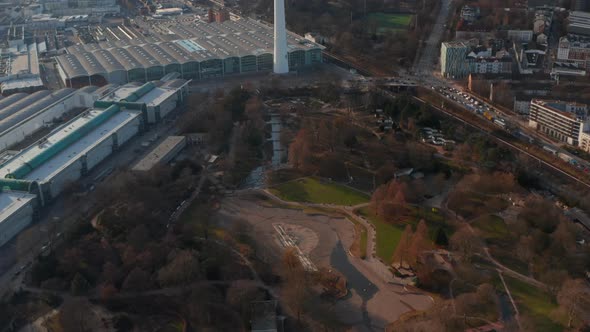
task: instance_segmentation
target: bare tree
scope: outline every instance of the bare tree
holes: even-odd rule
[[[472,258],[476,253],[481,252],[483,245],[480,239],[466,226],[464,226],[457,230],[450,239],[450,248],[457,251],[461,254],[463,261],[470,262]]]
[[[425,222],[422,218],[418,224],[415,232],[412,237],[411,244],[409,250],[410,254],[408,258],[410,265],[415,267],[419,256],[425,251],[433,249],[433,244],[429,237],[428,227]]]
[[[309,280],[306,272],[300,262],[295,250],[293,248],[289,248],[283,253],[282,263],[284,274],[285,283],[282,290],[284,299],[291,309],[295,312],[298,322],[300,322],[305,309],[305,305],[309,299],[311,294],[311,291],[309,287]]]
[[[568,320],[568,328],[590,322],[590,288],[584,279],[569,279],[564,282],[557,296],[557,300],[561,307],[567,312]]]

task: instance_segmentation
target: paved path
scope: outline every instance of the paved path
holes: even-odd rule
[[[385,327],[386,323],[396,320],[402,313],[413,310],[426,310],[434,303],[433,299],[424,292],[416,290],[411,290],[399,284],[395,284],[393,276],[388,267],[378,259],[374,257],[375,237],[375,230],[365,219],[353,213],[354,208],[365,206],[369,203],[360,204],[355,206],[344,206],[329,204],[304,203],[285,201],[266,190],[255,190],[278,203],[303,209],[307,207],[329,208],[339,212],[346,216],[359,222],[367,228],[368,235],[367,248],[368,254],[366,259],[355,257],[346,249],[349,255],[347,259],[355,270],[370,282],[366,289],[361,289],[361,292],[372,292],[368,299],[363,300],[361,309],[365,314],[364,320],[371,329],[379,330]],[[233,213],[240,213],[239,208]],[[372,288],[377,287],[374,293]],[[391,312],[395,312],[394,317]]]

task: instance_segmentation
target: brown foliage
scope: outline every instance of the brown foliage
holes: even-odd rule
[[[388,183],[380,186],[374,191],[371,200],[371,205],[375,214],[389,221],[399,221],[398,219],[406,213],[406,203],[405,192],[407,189],[407,185],[396,180],[393,180]]]
[[[124,281],[122,286],[122,290],[127,291],[142,291],[150,289],[153,287],[153,283],[149,274],[145,271],[138,268],[134,268],[127,276]]]
[[[563,284],[557,296],[557,300],[560,306],[566,311],[568,318],[568,328],[574,327],[578,327],[585,322],[590,322],[590,288],[584,279],[568,279]]]
[[[165,286],[170,286],[180,284],[187,284],[196,279],[200,274],[198,260],[195,252],[188,250],[183,250],[178,252],[170,262],[159,270],[157,276],[160,285]]]
[[[451,249],[457,251],[461,254],[461,258],[466,262],[470,262],[472,257],[476,254],[482,252],[483,244],[480,238],[471,231],[467,226],[463,226],[456,231],[451,237],[449,242]]]

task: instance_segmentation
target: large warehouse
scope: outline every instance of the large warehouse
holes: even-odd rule
[[[166,20],[151,27],[154,33],[147,37],[141,34],[133,35],[131,30],[127,29],[124,35],[115,35],[116,39],[93,43],[68,47],[66,54],[57,57],[59,74],[65,86],[74,87],[112,83],[122,84],[135,81],[143,82],[157,80],[170,73],[180,73],[182,78],[196,80],[235,74],[262,71],[271,71],[273,67],[273,31],[271,27],[257,21],[242,18],[223,22],[208,23],[198,20]],[[323,47],[295,34],[288,33],[289,67],[293,70],[306,66],[322,62],[322,51]]]
[[[75,182],[103,161],[144,128],[145,124],[158,122],[172,111],[186,95],[189,81],[177,79],[165,82],[150,82],[143,84],[109,85],[99,88],[92,86],[78,90],[66,89],[53,93],[49,92],[34,94],[37,101],[25,106],[20,102],[28,96],[8,97],[0,100],[0,119],[3,115],[5,108],[11,105],[20,105],[25,109],[49,96],[54,96],[59,103],[71,93],[80,104],[93,102],[93,106],[19,152],[6,152],[0,156],[0,246],[32,222],[35,208],[47,205],[71,183]],[[38,116],[46,111],[47,102],[43,102],[41,111],[30,116]]]
[[[34,210],[34,201],[36,196],[25,192],[17,192],[5,191],[0,193],[0,246],[4,245],[8,241],[29,225],[32,219]]]
[[[191,80],[177,79],[165,82],[149,82],[140,86],[136,84],[132,83],[117,87],[109,91],[107,94],[100,98],[101,101],[110,102],[122,101],[145,104],[146,108],[146,123],[151,124],[157,123],[175,109],[188,93],[188,86]]]
[[[43,90],[29,95],[22,93],[15,94],[0,100],[0,151],[7,149],[26,138],[43,127],[49,126],[60,120],[64,114],[76,108],[86,108],[92,106],[94,100],[90,94],[98,88],[94,87],[87,87],[83,89],[77,90],[69,88],[53,91]]]
[[[90,109],[30,147],[22,151],[0,167],[0,178],[15,179],[39,183],[41,190],[40,201],[42,205],[48,200],[58,195],[68,183],[74,182],[104,159],[138,132],[141,124],[141,111],[125,110],[116,104],[104,109]]]

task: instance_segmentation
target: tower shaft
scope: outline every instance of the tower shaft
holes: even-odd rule
[[[274,73],[281,74],[289,72],[286,29],[284,0],[274,0],[274,43],[273,66]]]

